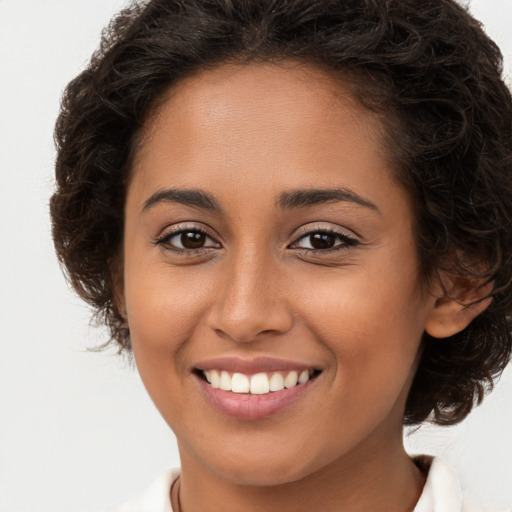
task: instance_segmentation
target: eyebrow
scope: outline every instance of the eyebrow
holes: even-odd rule
[[[379,208],[372,202],[360,196],[351,190],[346,188],[336,188],[334,189],[309,189],[288,191],[281,194],[277,202],[278,206],[283,209],[289,209],[302,208],[319,204],[337,202],[341,201],[354,203],[380,213]],[[144,212],[159,204],[169,202],[174,203],[178,203],[220,213],[222,209],[219,203],[213,195],[198,189],[187,189],[168,188],[164,189],[160,189],[150,196],[145,202],[143,208]]]
[[[160,203],[168,203],[166,202],[185,204],[183,205],[198,207],[202,209],[218,212],[222,211],[220,205],[216,199],[211,195],[203,191],[195,189],[184,189],[171,188],[167,189],[160,189],[150,196],[145,202],[143,207],[143,211],[146,211]]]
[[[343,201],[346,202],[351,202],[370,209],[380,213],[379,208],[372,202],[360,196],[350,189],[344,188],[336,188],[334,189],[309,189],[289,191],[281,194],[278,201],[279,206],[284,209],[302,208],[319,204]]]

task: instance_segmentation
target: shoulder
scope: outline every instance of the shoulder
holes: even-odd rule
[[[462,489],[460,481],[456,472],[446,461],[439,457],[418,456],[413,458],[415,462],[421,470],[428,473],[427,479],[421,496],[413,512],[512,512],[512,508],[505,510],[499,510],[487,507],[482,504],[467,491]]]
[[[106,510],[105,512],[172,512],[172,508],[170,498],[170,490],[172,485],[180,475],[180,469],[170,469],[166,471],[152,483],[146,491],[113,507]]]

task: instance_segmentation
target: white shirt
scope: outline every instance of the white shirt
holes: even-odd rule
[[[441,458],[433,457],[426,483],[421,496],[413,512],[498,512],[469,501],[467,497],[463,496],[460,483],[457,475],[453,468]],[[126,501],[106,511],[107,512],[173,512],[170,500],[170,487],[179,475],[179,469],[169,469],[162,475],[142,494]],[[502,512],[512,512],[512,509]]]

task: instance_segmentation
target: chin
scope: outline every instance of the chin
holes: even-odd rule
[[[275,486],[284,485],[298,481],[310,474],[305,467],[302,471],[295,471],[288,468],[285,469],[280,466],[273,466],[267,464],[263,467],[252,467],[252,465],[247,466],[241,470],[234,470],[231,468],[215,468],[218,477],[232,484],[243,486]]]
[[[268,452],[255,454],[251,457],[229,456],[218,456],[212,461],[206,462],[206,466],[219,478],[232,484],[244,486],[275,486],[288,484],[300,480],[317,471],[320,467],[314,467],[311,460],[306,457],[298,457],[296,451],[288,456],[276,450],[270,457]]]

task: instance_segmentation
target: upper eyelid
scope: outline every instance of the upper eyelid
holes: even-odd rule
[[[312,226],[310,225],[304,226],[298,229],[294,234],[294,241],[314,233],[323,232],[341,236],[342,237],[353,239],[355,241],[359,239],[359,235],[350,230],[346,228],[329,226],[318,224]]]
[[[336,250],[341,247],[351,247],[361,245],[357,239],[350,237],[337,233],[329,233],[336,237],[338,237],[341,242],[333,247],[324,249],[313,249],[296,247],[302,240],[307,239],[310,235],[316,233],[314,232],[309,234],[303,235],[295,239],[287,248],[296,249],[310,251],[315,251],[326,252]]]
[[[222,249],[222,245],[217,240],[204,230],[196,227],[194,228],[182,228],[172,229],[169,231],[165,232],[152,242],[154,246],[164,250],[168,253],[172,253],[177,257],[183,258],[184,257],[188,257],[192,258],[207,254],[212,255],[211,250],[215,250],[219,248],[217,247],[208,246],[191,249],[177,247],[173,246],[170,241],[181,233],[189,231],[198,231],[205,234],[211,240],[216,244],[219,244]]]
[[[325,255],[335,252],[337,253],[341,250],[345,250],[359,246],[362,244],[360,238],[353,231],[339,227],[338,228],[317,225],[314,227],[308,228],[307,226],[303,226],[302,233],[296,233],[292,242],[288,244],[287,248],[297,251],[305,252],[315,254],[321,254]],[[339,238],[341,242],[331,248],[322,249],[302,248],[297,246],[301,241],[316,233],[327,233]]]
[[[221,245],[225,245],[221,236],[208,226],[202,223],[198,223],[193,221],[189,222],[186,221],[164,228],[155,239],[156,243],[169,239],[183,232],[190,231],[198,231],[203,233]],[[340,226],[334,227],[331,225],[323,225],[320,223],[311,223],[297,229],[292,236],[292,241],[288,244],[288,248],[299,240],[312,234],[321,232],[328,233],[353,240],[355,242],[359,242],[359,235],[348,229]]]
[[[220,237],[210,228],[206,225],[201,223],[193,223],[183,222],[168,226],[161,230],[156,239],[160,239],[165,238],[176,235],[183,232],[192,231],[197,231],[201,232],[205,234],[214,240],[219,242]]]

